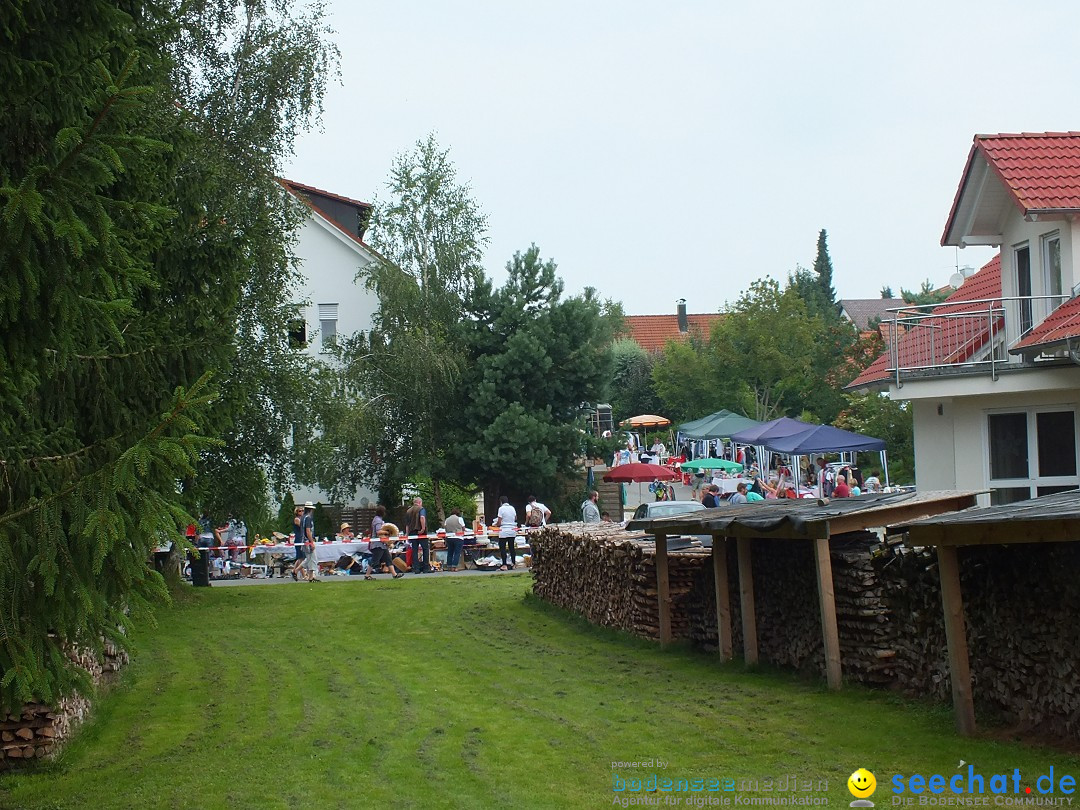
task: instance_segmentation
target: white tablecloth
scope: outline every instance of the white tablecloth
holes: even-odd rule
[[[326,543],[319,542],[315,543],[316,558],[317,562],[336,562],[341,556],[358,552],[366,552],[370,549],[367,542],[335,542]],[[295,557],[295,549],[293,544],[279,544],[275,545],[260,545],[255,547],[255,555],[264,555],[281,554],[290,559]]]

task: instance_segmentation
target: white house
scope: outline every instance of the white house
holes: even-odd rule
[[[988,503],[1004,503],[1080,487],[1077,413],[1080,404],[1080,298],[1073,297],[1080,284],[1080,132],[976,135],[941,240],[944,246],[986,245],[1000,247],[1000,254],[971,277],[954,279],[959,289],[937,308],[906,308],[897,312],[888,351],[849,385],[848,389],[875,388],[887,390],[890,398],[910,401],[913,410],[916,482],[920,489],[989,489]]]
[[[300,312],[302,320],[292,332],[311,354],[323,353],[332,338],[370,329],[378,306],[378,296],[361,281],[356,281],[357,273],[378,259],[378,254],[362,240],[371,210],[370,204],[282,178],[281,185],[307,207],[309,214],[300,226],[294,250],[303,272],[304,282],[295,299],[307,302]],[[361,487],[345,506],[365,506],[376,503],[376,493]],[[292,495],[298,504],[307,500],[326,502],[328,498],[318,490],[299,490]]]

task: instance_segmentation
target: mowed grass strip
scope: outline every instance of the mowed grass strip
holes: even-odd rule
[[[664,651],[647,642],[592,627],[530,597],[528,576],[442,577],[403,582],[344,582],[198,590],[161,612],[159,626],[139,632],[135,660],[60,760],[35,773],[0,778],[0,808],[106,808],[609,807],[615,798],[614,777],[647,779],[653,773],[676,779],[778,779],[785,776],[827,781],[830,806],[847,806],[846,776],[860,766],[878,777],[877,806],[889,803],[891,774],[953,774],[961,757],[987,776],[1019,769],[1030,780],[1050,770],[1080,776],[1080,761],[1066,754],[988,738],[969,740],[954,735],[951,711],[857,688],[836,693],[784,674],[750,671],[683,648]],[[613,762],[664,760],[666,769],[613,767]],[[760,783],[738,795],[773,796]]]

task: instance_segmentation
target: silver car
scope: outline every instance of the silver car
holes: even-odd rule
[[[692,501],[661,501],[642,503],[635,511],[631,520],[648,519],[667,517],[705,510],[705,506],[699,502]],[[678,539],[688,541],[692,538],[698,540],[705,548],[712,548],[712,535],[695,535],[693,536],[675,536],[669,537],[669,548],[675,548],[679,547]],[[630,521],[627,528],[635,528]]]

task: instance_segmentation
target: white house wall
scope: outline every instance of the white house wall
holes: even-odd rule
[[[1002,276],[1002,295],[1007,298],[1018,295],[1014,255],[1014,250],[1025,243],[1029,246],[1032,280],[1032,295],[1049,295],[1045,280],[1043,246],[1043,238],[1058,231],[1061,237],[1062,290],[1066,295],[1080,280],[1080,271],[1076,266],[1072,245],[1077,240],[1077,223],[1064,220],[1042,220],[1035,222],[1026,222],[1017,210],[1012,210],[1009,215],[1002,233],[1003,241],[1001,248]],[[1036,321],[1042,320],[1048,312],[1040,314],[1036,312]]]
[[[374,256],[317,214],[312,213],[300,228],[294,252],[299,260],[305,280],[301,288],[296,291],[295,300],[308,302],[301,312],[307,323],[309,340],[307,351],[317,356],[322,345],[319,333],[319,304],[338,304],[337,334],[341,337],[371,328],[378,303],[377,293],[368,290],[362,280],[355,281],[357,271],[374,261]],[[361,487],[342,504],[349,506],[373,506],[378,497],[371,489]],[[301,489],[293,492],[294,502],[301,503],[308,501],[329,503],[327,494],[315,489]]]
[[[911,405],[913,415],[916,486],[922,490],[952,490],[958,488],[954,441],[955,419],[951,400],[944,399],[938,402],[925,400],[913,401]],[[939,405],[943,412],[938,414]]]
[[[307,324],[309,339],[308,350],[314,354],[320,353],[321,336],[316,334],[319,329],[319,304],[338,304],[337,332],[340,337],[371,328],[378,303],[376,293],[367,289],[363,282],[354,280],[358,271],[372,262],[373,256],[360,245],[314,214],[306,220],[299,230],[295,254],[300,260],[305,283],[295,296],[297,300],[305,300],[307,305],[302,312]]]
[[[916,483],[920,490],[957,489],[985,489],[989,486],[988,452],[986,446],[986,416],[989,411],[1012,408],[1021,409],[1049,406],[1067,406],[1074,409],[1080,402],[1080,384],[1071,389],[1045,390],[1029,390],[1025,392],[955,398],[923,399],[912,402],[913,413]],[[989,496],[980,496],[980,503],[989,505]]]

